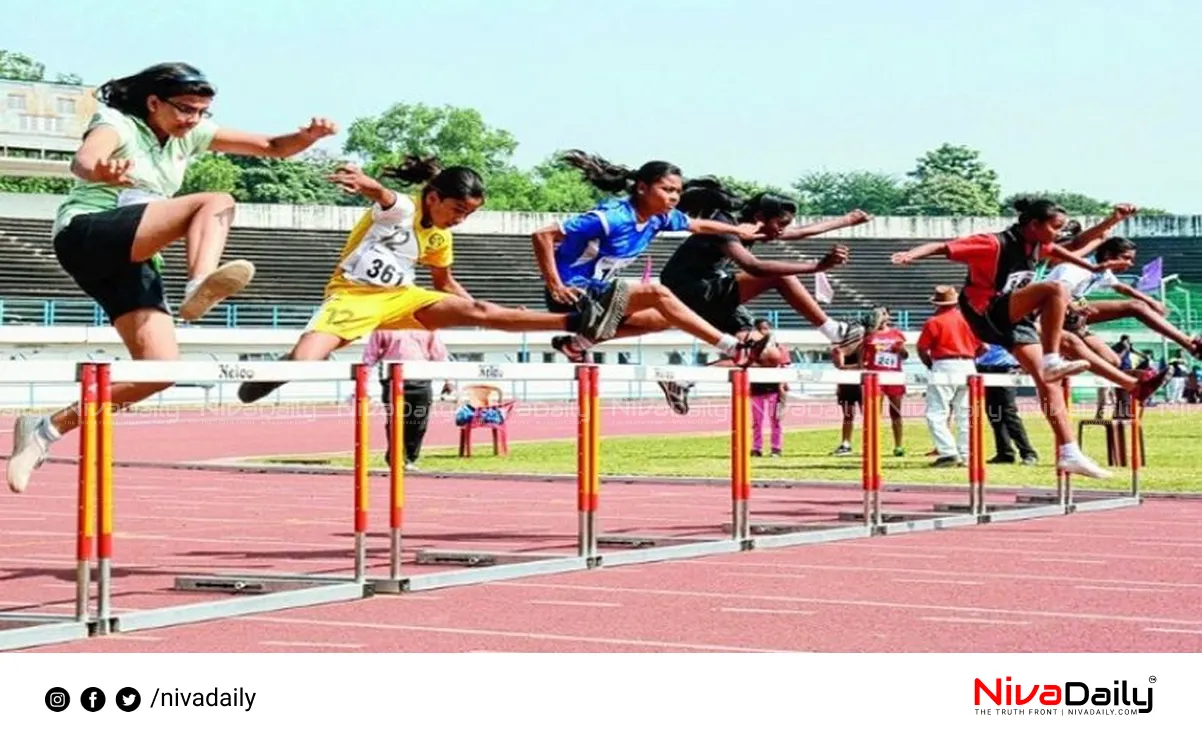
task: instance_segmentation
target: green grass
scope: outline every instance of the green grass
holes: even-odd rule
[[[622,436],[602,439],[600,460],[602,474],[708,477],[729,477],[729,434],[691,434],[676,436]],[[1202,449],[1198,429],[1202,415],[1152,410],[1144,416],[1145,437],[1149,460],[1142,474],[1142,488],[1151,491],[1199,492],[1198,475],[1202,468]],[[426,447],[419,464],[424,471],[442,473],[574,474],[576,470],[575,441],[511,443],[509,457],[494,457],[487,435],[479,437],[472,458],[459,458],[455,447]],[[852,443],[856,453],[848,457],[828,456],[838,443],[838,428],[786,430],[783,458],[752,458],[752,478],[852,482],[860,481],[859,426]],[[924,453],[933,447],[924,421],[909,420],[905,428],[906,457],[893,457],[891,430],[882,427],[882,469],[885,483],[957,484],[967,482],[966,468],[933,469]],[[1030,437],[1042,460],[1038,466],[988,465],[987,484],[1054,488],[1055,478],[1051,431],[1041,417],[1027,416],[1023,419]],[[255,462],[352,466],[350,454],[333,456],[305,455],[258,458]],[[1109,480],[1076,479],[1079,488],[1122,490],[1130,487],[1129,471],[1115,469],[1116,476]],[[1105,465],[1104,433],[1100,428],[1086,428],[1085,451]],[[987,459],[994,454],[992,432],[986,431]],[[385,467],[382,451],[371,458],[371,467]]]

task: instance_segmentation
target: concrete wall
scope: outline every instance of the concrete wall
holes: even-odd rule
[[[835,234],[846,239],[897,239],[916,240],[932,239],[1005,229],[1013,220],[993,218],[881,217],[870,222]],[[348,231],[362,215],[362,208],[306,205],[239,204],[235,218],[235,227]],[[566,215],[550,213],[528,213],[483,211],[475,214],[455,231],[470,234],[528,234]],[[1115,233],[1131,237],[1172,237],[1189,238],[1202,237],[1202,215],[1141,217],[1128,220]],[[0,217],[51,219],[63,197],[57,195],[0,193]],[[802,223],[817,221],[822,218],[805,218]],[[1088,226],[1097,219],[1082,219]]]

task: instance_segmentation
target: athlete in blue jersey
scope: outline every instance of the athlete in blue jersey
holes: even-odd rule
[[[625,316],[647,310],[657,310],[669,326],[683,330],[743,364],[758,348],[714,327],[677,298],[670,290],[660,284],[630,284],[618,278],[622,268],[643,254],[656,235],[666,231],[686,231],[701,234],[728,235],[750,240],[760,234],[759,224],[729,224],[717,221],[691,218],[675,209],[682,191],[681,169],[667,162],[652,161],[633,171],[579,151],[569,151],[562,159],[582,171],[586,179],[600,190],[611,193],[627,192],[626,198],[606,201],[593,210],[534,232],[532,239],[541,272],[545,280],[547,308],[554,312],[573,312],[592,302],[600,309],[601,327],[595,338],[600,341],[613,336]],[[582,353],[592,342],[580,336],[564,339],[573,347],[562,351]]]

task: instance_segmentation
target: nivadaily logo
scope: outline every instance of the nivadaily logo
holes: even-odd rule
[[[1115,680],[1112,687],[1094,686],[1077,680],[1056,684],[1015,684],[1010,676],[985,681],[976,677],[974,685],[974,701],[979,713],[989,713],[989,704],[1001,708],[1001,714],[1058,714],[1080,715],[1114,715],[1151,713],[1153,706],[1153,687],[1155,676],[1149,677],[1149,686],[1140,687],[1123,680]]]

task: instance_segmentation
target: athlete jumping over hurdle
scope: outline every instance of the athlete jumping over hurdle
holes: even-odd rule
[[[389,330],[478,327],[519,332],[565,330],[597,339],[606,309],[604,301],[565,313],[537,312],[507,307],[474,299],[452,276],[452,229],[485,203],[484,180],[472,169],[460,166],[443,168],[436,158],[409,157],[398,167],[386,168],[381,175],[406,184],[423,184],[417,199],[384,186],[354,165],[342,165],[328,178],[348,193],[363,195],[373,203],[350,233],[326,286],[322,303],[286,360],[326,360],[332,353],[379,328]],[[243,403],[255,402],[281,386],[282,382],[244,382],[237,394]],[[430,268],[434,290],[415,285],[415,268],[420,264]]]
[[[242,259],[219,265],[236,205],[229,193],[196,193],[177,196],[189,165],[207,150],[249,156],[285,158],[301,152],[337,130],[334,122],[318,117],[294,132],[276,136],[241,132],[216,125],[208,118],[216,89],[197,68],[181,63],[163,63],[101,85],[95,93],[102,104],[90,120],[69,168],[77,179],[59,209],[51,232],[59,264],[105,312],[134,360],[176,360],[179,356],[173,319],[165,295],[159,252],[181,238],[185,244],[189,276],[179,314],[186,321],[198,320],[219,302],[241,290],[253,278],[254,265]],[[49,416],[20,416],[15,423],[12,454],[7,467],[7,483],[13,492],[24,492],[34,470],[44,462],[52,444],[80,424],[77,406],[72,405]],[[161,383],[114,383],[111,400],[117,410],[145,399],[172,385]]]
[[[620,270],[643,254],[657,234],[666,231],[687,231],[701,235],[718,235],[749,239],[760,233],[760,224],[742,224],[692,217],[677,209],[682,189],[681,170],[669,162],[651,161],[634,170],[615,165],[599,157],[570,150],[563,161],[580,169],[591,184],[608,193],[627,192],[626,198],[604,201],[592,210],[536,231],[532,236],[533,247],[546,285],[546,305],[551,312],[570,312],[599,302],[604,307],[602,340],[612,337],[626,317],[655,317],[663,329],[676,327],[711,345],[745,365],[763,348],[744,341],[706,321],[661,284],[630,284],[619,278]],[[597,339],[579,335],[555,338],[554,347],[576,361]]]
[[[837,322],[830,319],[796,276],[836,269],[849,259],[846,247],[834,246],[819,262],[803,262],[759,259],[748,247],[756,240],[771,238],[786,241],[801,240],[868,221],[872,217],[858,210],[839,218],[805,226],[790,226],[798,206],[786,198],[761,192],[744,203],[712,177],[691,179],[685,187],[677,208],[691,218],[758,230],[750,237],[727,233],[693,234],[679,245],[661,271],[661,285],[709,324],[745,343],[757,343],[760,339],[754,332],[754,319],[744,304],[769,291],[775,291],[834,345],[851,350],[862,337],[862,325]],[[672,321],[654,308],[626,314],[614,337],[630,337],[671,329]],[[659,383],[675,413],[688,413],[687,395],[691,385],[663,382]],[[583,360],[584,344],[563,336],[552,343],[575,363]],[[769,349],[760,363],[768,367],[778,366],[781,360]]]
[[[1070,293],[1060,282],[1033,282],[1036,259],[1045,257],[1068,262],[1096,274],[1118,265],[1109,263],[1091,264],[1055,242],[1068,220],[1064,208],[1051,201],[1020,199],[1013,204],[1018,213],[1016,223],[1001,233],[972,235],[945,242],[934,242],[892,255],[892,263],[904,266],[936,254],[969,266],[966,285],[960,297],[960,310],[981,342],[997,345],[1011,352],[1035,383],[1046,417],[1061,443],[1057,464],[1063,471],[1104,479],[1112,475],[1081,452],[1071,428],[1063,392],[1057,381],[1069,375],[1080,373],[1089,367],[1088,361],[1065,361],[1059,350]],[[1088,242],[1096,235],[1082,233],[1081,238]]]

